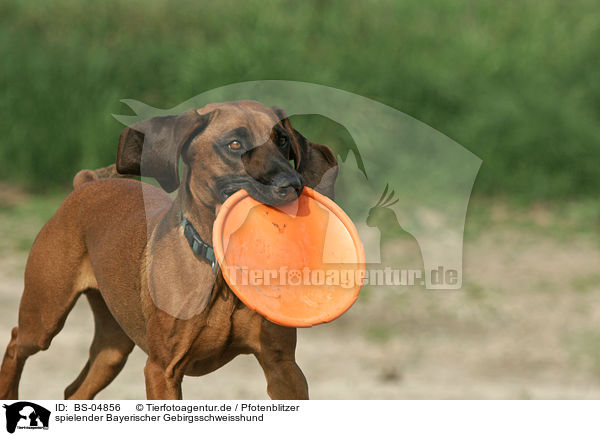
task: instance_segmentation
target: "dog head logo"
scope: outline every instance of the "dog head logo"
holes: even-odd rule
[[[15,429],[48,429],[50,415],[50,411],[34,403],[22,401],[9,405],[4,405],[6,416],[6,428],[9,433],[14,433]]]

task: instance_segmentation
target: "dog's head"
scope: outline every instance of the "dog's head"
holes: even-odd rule
[[[172,192],[183,183],[195,199],[211,205],[223,203],[227,197],[240,189],[245,189],[255,200],[272,205],[280,205],[296,199],[305,185],[333,198],[333,187],[338,169],[336,159],[328,147],[310,142],[292,127],[290,121],[281,109],[268,107],[253,101],[232,102],[211,104],[199,110],[190,110],[180,115],[155,117],[135,124],[125,129],[120,136],[116,165],[120,174],[141,175],[155,178],[167,192]],[[178,167],[180,156],[186,166],[181,180]]]

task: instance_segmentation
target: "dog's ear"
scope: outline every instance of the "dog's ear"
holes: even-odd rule
[[[305,185],[310,187],[332,199],[334,198],[334,186],[338,173],[339,167],[336,159],[330,148],[324,145],[314,143],[308,140],[301,134],[293,128],[285,112],[280,108],[276,107],[272,107],[283,126],[290,134],[292,142],[291,153],[296,166],[297,170],[301,175]]]
[[[180,183],[178,165],[182,149],[195,137],[207,127],[212,117],[212,113],[199,115],[196,110],[192,109],[180,115],[161,116],[142,121],[124,129],[120,136],[116,161],[117,171],[121,174],[154,177],[167,192],[171,192],[178,188]]]
[[[300,156],[298,168],[298,172],[302,175],[305,185],[314,189],[332,199],[334,199],[334,185],[338,174],[339,168],[336,158],[329,147],[311,142],[298,132],[294,130],[296,140],[299,142]]]

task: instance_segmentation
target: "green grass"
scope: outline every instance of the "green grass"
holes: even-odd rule
[[[507,228],[520,231],[533,237],[540,236],[549,236],[558,241],[569,244],[574,236],[583,236],[600,245],[600,205],[595,197],[585,198],[577,200],[563,201],[539,201],[527,204],[522,201],[516,201],[512,198],[490,198],[482,196],[476,196],[471,198],[466,218],[465,233],[465,240],[473,240],[485,233],[490,227]]]
[[[364,334],[366,338],[373,341],[382,342],[386,342],[393,336],[395,332],[391,328],[387,326],[369,326],[364,330]]]
[[[583,293],[588,293],[595,290],[600,289],[600,273],[593,274],[588,275],[575,277],[571,282],[571,286],[576,292]]]
[[[569,358],[573,366],[581,368],[589,372],[598,379],[600,378],[600,334],[596,331],[583,329],[570,332],[564,334],[563,340],[565,347],[569,353]]]
[[[0,187],[0,204],[3,204],[0,208],[0,254],[27,253],[31,247],[36,236],[43,226],[53,215],[68,193],[61,191],[52,191],[41,194],[32,194],[19,193],[16,200],[8,200],[6,193],[12,192],[13,188]]]
[[[110,114],[129,112],[118,100],[129,97],[165,109],[212,88],[242,81],[268,79],[299,80],[332,86],[375,99],[416,117],[462,144],[485,160],[473,191],[480,195],[502,195],[528,202],[535,200],[561,200],[599,195],[600,187],[597,166],[600,159],[600,56],[600,6],[596,0],[548,0],[468,1],[464,0],[436,1],[426,6],[418,0],[349,2],[287,1],[206,2],[153,0],[103,1],[54,0],[43,2],[4,0],[0,6],[0,109],[0,177],[38,189],[68,185],[78,168],[103,166],[114,161],[116,142],[122,127]],[[340,141],[340,130],[321,120],[314,122],[324,141]]]

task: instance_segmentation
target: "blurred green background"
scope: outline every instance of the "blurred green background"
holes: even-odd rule
[[[346,2],[306,1],[153,1],[101,2],[65,0],[38,2],[4,0],[0,5],[0,110],[0,177],[36,190],[68,186],[77,170],[107,165],[114,161],[117,139],[122,126],[110,115],[131,113],[119,100],[129,97],[159,108],[172,107],[204,91],[235,82],[266,79],[298,80],[336,87],[383,102],[434,127],[478,155],[484,161],[474,188],[475,194],[499,196],[524,202],[589,198],[600,192],[599,162],[600,158],[600,9],[597,0],[437,1],[426,4],[418,0]],[[317,120],[313,134],[323,143],[338,142],[343,135],[325,121]]]

